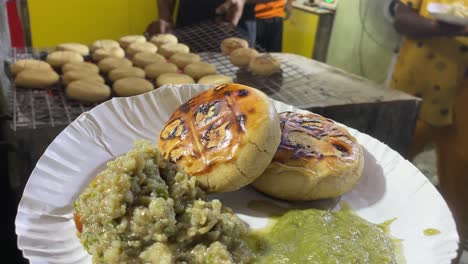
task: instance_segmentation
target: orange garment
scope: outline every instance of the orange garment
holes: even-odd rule
[[[267,19],[277,17],[284,17],[285,15],[285,10],[284,12],[285,4],[286,0],[276,0],[278,1],[274,1],[262,4],[256,4],[255,10],[256,16],[256,18],[261,19]]]

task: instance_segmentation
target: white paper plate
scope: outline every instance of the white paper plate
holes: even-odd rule
[[[431,3],[427,6],[427,9],[430,15],[431,15],[436,19],[442,22],[444,22],[450,24],[464,26],[468,26],[468,18],[464,18],[447,14],[447,11],[445,11],[449,8],[449,4]]]
[[[73,202],[97,173],[104,168],[106,162],[130,150],[136,139],[150,139],[156,143],[157,136],[164,123],[178,106],[209,86],[186,85],[184,86],[167,86],[143,95],[127,98],[115,98],[98,106],[89,112],[83,114],[63,131],[51,144],[38,162],[28,182],[18,209],[16,221],[16,229],[19,247],[32,263],[90,263],[90,257],[83,249],[75,233],[75,228],[72,218]],[[362,178],[353,190],[343,197],[360,216],[374,223],[379,223],[394,218],[398,219],[391,225],[391,234],[403,240],[404,252],[407,263],[449,263],[456,255],[458,240],[454,220],[445,202],[428,180],[410,163],[384,144],[369,136],[352,129],[348,129],[365,148],[365,166]],[[225,204],[233,208],[237,214],[254,228],[263,226],[266,222],[265,216],[246,207],[247,203],[253,199],[268,199],[248,187],[239,191],[218,196]],[[278,111],[300,111],[294,107],[278,102],[274,102]],[[441,231],[440,235],[429,237],[422,235],[425,228],[435,228]]]

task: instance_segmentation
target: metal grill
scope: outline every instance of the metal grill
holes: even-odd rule
[[[177,29],[174,33],[182,43],[189,45],[192,51],[200,54],[203,60],[216,65],[218,72],[232,77],[235,82],[251,86],[261,90],[274,99],[297,106],[306,105],[314,95],[310,93],[310,78],[287,61],[281,60],[281,72],[268,77],[256,76],[245,70],[234,66],[230,63],[229,58],[219,53],[219,47],[222,40],[231,36],[243,37],[242,31],[230,30],[211,22],[206,22],[199,25]],[[85,104],[66,98],[62,84],[46,90],[17,89],[12,81],[8,94],[8,113],[12,118],[11,127],[14,131],[25,129],[34,129],[65,126],[69,124],[81,114],[92,109],[97,104]],[[13,49],[9,60],[10,64],[17,60],[29,58],[44,59],[50,50],[44,49],[27,48],[25,49]],[[6,71],[7,76],[11,77],[7,64]],[[256,48],[261,51],[260,47]]]

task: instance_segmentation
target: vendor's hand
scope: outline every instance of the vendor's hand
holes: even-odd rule
[[[450,37],[467,36],[468,34],[468,27],[464,26],[455,25],[441,22],[437,22],[439,30],[445,36]]]
[[[292,2],[293,1],[289,0],[286,3],[285,8],[284,6],[285,12],[285,18],[283,19],[287,20],[291,17],[293,6],[292,7]]]
[[[172,23],[169,22],[164,20],[156,20],[158,21],[154,21],[148,25],[146,30],[145,35],[150,36],[162,33],[167,33],[171,31],[172,29]]]
[[[225,2],[216,9],[216,14],[221,15],[224,17],[225,21],[233,25],[233,26],[237,26],[239,22],[243,12],[245,3],[246,3],[246,0],[225,0]]]

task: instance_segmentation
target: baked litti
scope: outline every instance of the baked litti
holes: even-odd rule
[[[15,75],[26,69],[48,70],[52,70],[51,65],[46,62],[39,60],[29,59],[25,59],[23,60],[19,60],[14,63],[10,65],[10,71],[11,71],[13,75]]]
[[[159,88],[160,87],[164,85],[175,84],[195,84],[195,82],[192,77],[189,76],[184,74],[176,73],[164,73],[159,76],[156,80],[156,84]]]
[[[105,49],[112,48],[120,47],[120,45],[117,41],[108,39],[103,39],[105,40],[97,40],[91,44],[90,49],[92,51],[94,51],[98,49],[105,48]]]
[[[89,47],[83,44],[77,43],[62,43],[64,44],[59,44],[56,48],[56,50],[61,51],[73,51],[78,53],[83,56],[85,56],[89,55]]]
[[[124,58],[125,56],[125,52],[122,48],[118,47],[113,47],[109,48],[104,48],[98,49],[93,52],[92,57],[94,61],[99,61],[105,58],[109,57]]]
[[[158,78],[161,74],[168,73],[177,73],[178,69],[176,65],[171,63],[168,63],[164,61],[159,62],[153,63],[145,67],[145,71],[146,77],[150,79],[154,79]]]
[[[198,80],[203,77],[208,75],[212,75],[216,74],[216,66],[212,64],[204,62],[197,62],[189,64],[184,68],[184,73],[190,76],[196,80]]]
[[[97,73],[91,71],[79,69],[75,70],[69,71],[62,76],[62,80],[64,85],[67,85],[72,82],[78,80],[84,80],[93,81],[101,83],[105,83],[105,80]]]
[[[151,42],[159,47],[165,44],[171,43],[175,44],[178,43],[178,40],[176,36],[172,34],[167,33],[165,34],[159,34],[155,36],[153,36],[150,40]]]
[[[252,73],[263,76],[268,76],[281,71],[281,65],[279,60],[272,56],[268,54],[262,54],[252,59],[249,63],[248,68]]]
[[[141,35],[128,35],[120,38],[119,41],[120,46],[125,49],[132,43],[138,42],[136,43],[142,43],[146,42],[146,40],[145,36]]]
[[[130,67],[122,67],[116,68],[110,71],[108,75],[109,80],[113,82],[114,82],[121,79],[130,77],[143,78],[145,77],[145,73],[142,69],[135,67]]]
[[[234,37],[230,37],[223,40],[221,44],[221,50],[224,55],[229,55],[235,50],[239,48],[248,48],[249,46],[248,42],[246,40],[239,38]]]
[[[59,76],[56,72],[49,68],[45,70],[43,69],[26,69],[22,71],[17,75],[15,79],[15,83],[17,87],[28,88],[44,89],[49,87],[55,84],[59,81]]]
[[[119,96],[132,96],[142,94],[153,90],[155,88],[154,87],[151,82],[141,78],[131,77],[126,78],[120,79],[113,84],[113,89],[116,95]]]
[[[71,62],[83,62],[84,60],[83,56],[76,52],[72,51],[55,51],[50,53],[49,53],[46,60],[52,66],[57,68],[61,67],[65,64]]]
[[[159,51],[159,53],[166,57],[166,58],[170,58],[173,55],[177,53],[188,53],[190,52],[190,48],[187,45],[179,43],[173,44],[175,43],[168,43],[160,46]]]
[[[166,62],[166,59],[161,55],[156,53],[144,52],[140,52],[135,54],[132,58],[132,60],[135,66],[139,67],[144,69],[147,66],[153,63],[160,62]]]
[[[258,56],[258,52],[254,49],[248,48],[241,48],[234,50],[230,55],[230,62],[234,65],[240,67],[244,67],[248,66],[251,60]]]
[[[163,156],[171,161],[183,166],[188,174],[194,176],[204,189],[210,192],[224,192],[236,190],[252,182],[268,167],[280,142],[280,127],[278,115],[270,99],[260,91],[250,87],[237,84],[229,84],[215,87],[199,94],[182,105],[177,109],[166,123],[159,136],[158,146]]]
[[[90,103],[95,102],[101,102],[107,99],[111,96],[111,89],[106,85],[102,83],[93,81],[83,80],[77,80],[72,82],[66,87],[65,92],[68,97],[82,102],[86,102]]]
[[[216,74],[217,75],[208,75],[203,77],[199,79],[198,84],[213,85],[219,85],[233,83],[233,81],[232,77],[224,75],[220,75]]]
[[[198,54],[190,53],[176,53],[170,57],[170,61],[176,65],[181,69],[182,69],[186,66],[191,63],[199,62],[201,59],[199,55]]]
[[[95,64],[87,62],[73,62],[63,65],[62,69],[62,73],[65,73],[69,71],[76,70],[84,70],[91,71],[97,73],[99,73],[99,67]]]
[[[282,132],[281,143],[271,163],[261,176],[251,184],[258,190],[273,197],[293,201],[301,201],[332,198],[337,197],[351,190],[360,178],[363,170],[364,160],[362,148],[355,138],[351,136],[347,130],[328,119],[316,114],[303,114],[288,112],[280,113],[281,128]]]
[[[136,53],[143,52],[156,53],[156,52],[158,49],[156,45],[150,42],[133,42],[135,43],[131,43],[126,49],[128,55],[132,56],[136,54]]]
[[[107,73],[113,69],[121,67],[128,67],[132,66],[132,62],[129,60],[125,58],[107,57],[98,62],[98,66],[101,71],[105,73]]]

